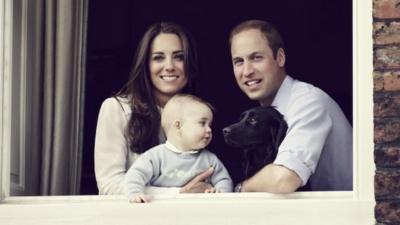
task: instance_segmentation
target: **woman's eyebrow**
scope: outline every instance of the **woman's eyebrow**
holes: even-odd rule
[[[152,54],[152,55],[156,54],[163,55],[165,53],[163,52],[154,52],[150,54]]]
[[[161,51],[156,51],[158,52],[153,52],[150,54],[154,55],[152,54],[158,54],[162,55],[165,54],[165,53]],[[172,54],[176,54],[183,53],[183,50],[176,50],[178,51],[173,51]]]

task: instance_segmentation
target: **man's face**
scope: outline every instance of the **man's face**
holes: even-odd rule
[[[234,74],[237,82],[242,91],[251,99],[259,101],[261,105],[271,105],[277,91],[286,75],[284,70],[285,56],[283,49],[279,49],[275,58],[268,41],[258,29],[248,29],[250,30],[245,30],[233,36],[231,44],[231,51]]]

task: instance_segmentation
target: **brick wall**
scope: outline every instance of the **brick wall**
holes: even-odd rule
[[[376,167],[375,180],[375,196],[376,200],[375,213],[377,224],[400,224],[400,0],[373,0],[373,11],[374,69],[374,141],[375,145],[374,154]]]

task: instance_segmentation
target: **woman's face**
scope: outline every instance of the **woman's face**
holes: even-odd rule
[[[155,96],[160,105],[164,105],[171,97],[182,90],[187,83],[187,77],[184,70],[184,55],[181,40],[176,34],[161,33],[154,38],[150,50],[150,57],[149,64],[151,79],[154,89]]]

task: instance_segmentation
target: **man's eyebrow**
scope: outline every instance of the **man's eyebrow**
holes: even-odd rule
[[[238,57],[233,57],[232,60],[233,61],[245,58],[250,58],[255,56],[253,55],[261,54],[263,53],[259,51],[255,51],[253,52],[252,52],[249,54],[243,57],[237,56]]]
[[[256,52],[251,52],[253,53],[249,54],[249,57],[251,57],[258,54],[260,54],[262,53],[258,51],[254,51]]]

